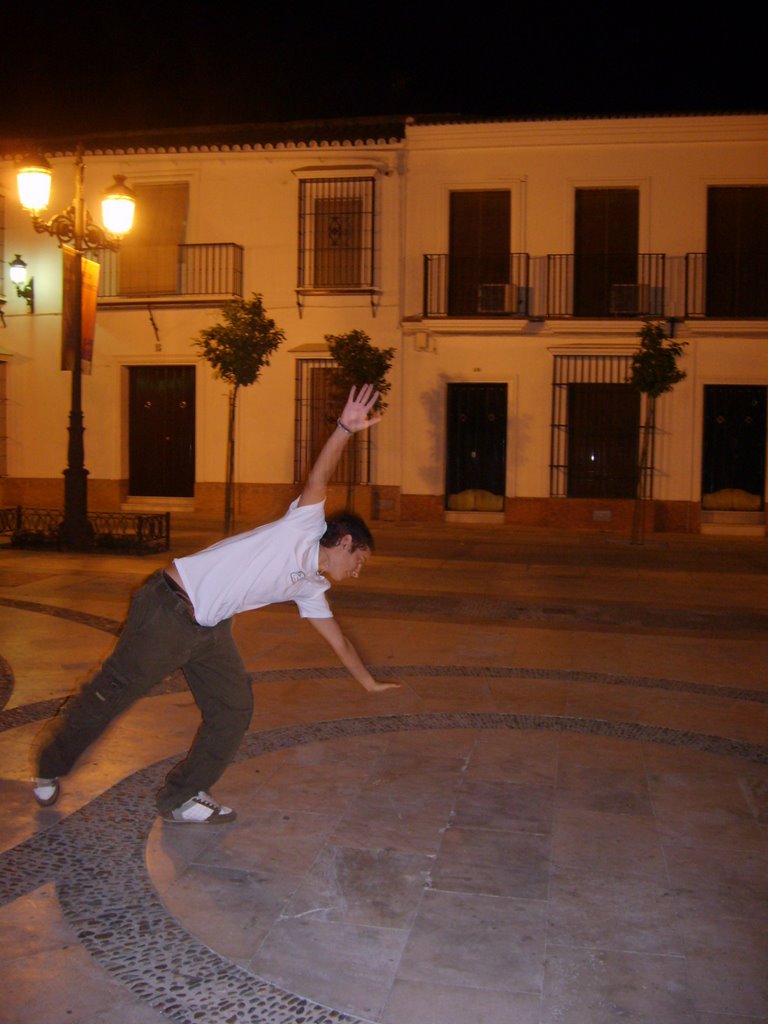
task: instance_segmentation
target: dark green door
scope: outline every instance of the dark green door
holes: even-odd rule
[[[505,492],[507,412],[507,385],[496,383],[479,384],[457,383],[448,385],[447,414],[446,498],[470,489],[487,491],[503,499]]]
[[[135,366],[129,368],[129,494],[137,496],[192,497],[194,493],[195,471],[195,366]]]
[[[570,383],[568,387],[567,417],[568,421],[568,497],[591,498],[631,498],[635,496],[638,468],[640,394],[628,384],[610,383]]]
[[[704,414],[702,494],[710,494],[723,489],[737,489],[759,497],[762,508],[765,489],[766,416],[766,395],[768,388],[758,385],[704,385]]]

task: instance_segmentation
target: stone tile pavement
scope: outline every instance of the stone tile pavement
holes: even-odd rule
[[[370,697],[354,684],[295,611],[282,606],[240,616],[235,630],[254,681],[256,708],[250,732],[214,794],[238,808],[238,822],[210,830],[165,826],[153,817],[153,789],[189,743],[198,715],[181,677],[167,679],[111,727],[66,780],[56,808],[40,811],[29,797],[30,751],[37,729],[112,644],[132,590],[165,560],[0,550],[0,781],[5,810],[0,836],[0,1021],[46,1024],[205,1022],[444,1024],[737,1024],[768,1020],[768,544],[762,538],[651,536],[639,547],[620,537],[466,525],[379,524],[378,550],[361,579],[331,591],[338,617],[379,676],[401,680],[402,688]],[[174,556],[216,540],[216,523],[174,515]]]

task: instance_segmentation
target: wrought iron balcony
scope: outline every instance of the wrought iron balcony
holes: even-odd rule
[[[533,258],[524,252],[498,257],[456,257],[449,254],[433,254],[424,256],[424,317],[464,317],[629,318],[666,316],[666,260],[664,254],[557,254]]]
[[[529,311],[529,258],[527,253],[513,253],[490,257],[469,257],[446,254],[428,254],[424,256],[424,317],[505,317],[526,318]]]
[[[665,315],[665,255],[656,253],[606,253],[585,255],[569,254],[549,254],[546,259],[546,291],[545,314],[548,318],[572,317],[613,318],[661,317]]]
[[[126,247],[119,252],[100,252],[97,257],[100,266],[98,301],[133,303],[150,300],[155,304],[165,302],[191,301],[215,298],[226,299],[243,296],[243,247],[234,243],[206,243],[202,244],[184,244],[165,248],[154,246],[143,251]]]
[[[607,318],[620,319],[681,317],[688,318],[755,319],[768,317],[768,253],[693,253],[671,257],[661,253],[580,255],[571,253],[531,257],[526,253],[488,259],[457,257],[446,254],[424,256],[424,317]]]
[[[685,318],[705,317],[729,319],[768,318],[768,253],[739,253],[735,254],[687,253],[685,260]]]

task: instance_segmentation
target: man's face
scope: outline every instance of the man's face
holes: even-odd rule
[[[328,550],[328,575],[337,582],[350,578],[358,578],[370,554],[370,549],[364,546],[352,550],[352,539],[351,535],[344,535],[336,546]]]

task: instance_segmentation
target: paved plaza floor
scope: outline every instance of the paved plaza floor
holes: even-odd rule
[[[748,1024],[768,1018],[768,540],[754,537],[651,535],[639,546],[618,535],[556,532],[485,524],[379,524],[377,551],[359,580],[332,588],[331,600],[340,621],[378,677],[400,681],[400,688],[368,696],[291,606],[243,614],[235,632],[253,679],[256,707],[248,736],[213,794],[239,811],[236,823],[214,828],[165,825],[154,817],[153,791],[190,742],[199,717],[181,676],[169,677],[109,728],[70,775],[55,808],[40,810],[30,797],[30,749],[40,727],[113,644],[132,591],[166,560],[218,540],[217,523],[173,514],[173,551],[144,558],[0,550],[0,987],[0,1021],[30,1024],[326,1024]]]

